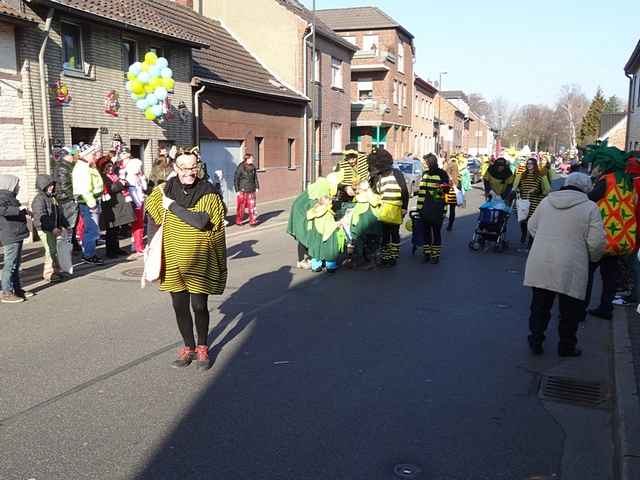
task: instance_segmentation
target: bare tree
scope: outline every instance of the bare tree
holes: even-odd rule
[[[577,134],[578,126],[582,120],[589,106],[589,101],[578,85],[573,84],[571,85],[564,85],[561,89],[560,96],[558,102],[558,108],[562,110],[565,114],[569,132],[569,145],[572,151],[575,151],[577,144]]]
[[[492,108],[490,103],[486,100],[482,94],[478,93],[472,93],[468,95],[468,103],[471,110],[480,116],[483,117],[489,121],[492,116]]]

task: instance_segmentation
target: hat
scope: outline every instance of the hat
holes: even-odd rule
[[[592,183],[591,178],[586,173],[575,172],[568,175],[565,180],[564,185],[565,187],[572,186],[580,190],[585,193],[589,193],[592,189]]]
[[[95,153],[98,151],[98,146],[93,144],[83,144],[80,148],[80,149],[79,153],[81,158],[85,158],[90,155],[90,154]]]

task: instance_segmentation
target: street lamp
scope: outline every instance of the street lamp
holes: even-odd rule
[[[440,156],[441,144],[441,127],[442,123],[441,114],[441,106],[442,96],[440,93],[439,97],[438,114],[438,150],[437,152]],[[449,72],[439,72],[439,80],[438,87],[441,93],[443,91],[442,86],[442,79],[443,75],[447,75]]]

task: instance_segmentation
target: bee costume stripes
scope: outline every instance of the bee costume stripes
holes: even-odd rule
[[[425,238],[424,251],[425,261],[429,260],[433,263],[438,263],[441,255],[442,243],[441,231],[446,209],[445,196],[449,189],[449,177],[445,171],[437,167],[437,160],[434,155],[429,164],[430,168],[424,173],[419,187],[417,207],[422,216],[425,230]]]

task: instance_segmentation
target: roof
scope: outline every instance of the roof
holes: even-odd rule
[[[639,40],[630,58],[624,68],[626,74],[633,74],[637,71],[640,66],[640,40]]]
[[[314,22],[313,13],[309,10],[297,0],[275,0],[280,4],[307,22],[307,23],[315,23],[317,34],[353,52],[357,52],[358,48],[337,34],[316,15],[315,22]]]
[[[14,21],[25,22],[36,22],[39,20],[30,14],[25,12],[21,12],[18,10],[13,8],[4,2],[0,0],[0,15],[3,19],[7,18]]]
[[[199,48],[206,46],[199,38],[197,34],[179,21],[176,13],[187,9],[167,0],[34,0],[40,3],[70,11],[74,14],[80,16],[97,18],[106,23],[125,26],[126,28],[152,34],[156,36],[164,37],[176,42]]]
[[[451,90],[447,91],[442,91],[440,92],[443,97],[447,99],[462,99],[466,102],[468,102],[468,99],[466,95],[463,91],[457,90]]]
[[[331,28],[336,31],[366,30],[392,28],[399,29],[412,40],[415,37],[399,23],[392,18],[377,7],[368,7],[359,7],[319,10],[316,12],[318,17]]]
[[[627,113],[621,112],[617,113],[601,113],[599,135],[602,136],[609,132],[623,120],[627,117]]]
[[[423,89],[428,91],[433,94],[436,94],[439,90],[433,85],[419,76],[415,74],[415,85]]]

